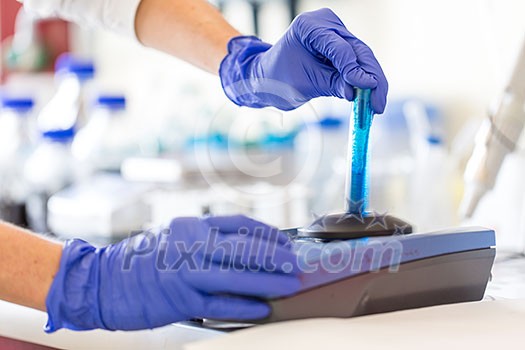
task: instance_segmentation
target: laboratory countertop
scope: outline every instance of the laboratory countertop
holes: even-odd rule
[[[184,325],[174,325],[152,330],[128,332],[112,332],[99,330],[82,332],[75,332],[67,330],[61,330],[52,334],[47,334],[42,330],[47,318],[45,313],[8,303],[0,301],[0,349],[4,349],[2,343],[8,343],[8,339],[12,339],[59,349],[127,349],[131,350],[138,349],[182,349],[184,345],[199,340],[209,339],[221,335],[222,333]],[[21,347],[20,342],[12,343],[17,345],[7,349],[42,349],[39,347]]]
[[[85,332],[75,332],[63,330],[50,335],[43,332],[42,328],[46,321],[46,317],[44,313],[4,302],[0,302],[0,348],[27,350],[33,350],[53,348],[64,349],[171,349],[182,349],[193,344],[204,344],[208,341],[212,344],[219,345],[222,340],[231,336],[225,333],[193,327],[186,325],[172,325],[154,330],[131,332],[109,332],[100,330]],[[525,304],[525,257],[521,255],[500,254],[497,259],[493,271],[493,278],[488,287],[485,298],[483,303],[490,303],[494,300],[523,299]],[[238,339],[241,343],[246,338],[241,336],[244,332],[234,332],[231,339]],[[363,325],[366,324],[367,317],[363,317]],[[383,316],[392,318],[394,313]],[[318,321],[320,325],[324,324],[322,319]],[[252,346],[245,343],[245,349]],[[408,315],[402,311],[399,315]],[[382,315],[370,316],[382,318]],[[525,316],[522,323],[525,328]],[[351,327],[357,327],[354,321]],[[414,315],[413,309],[409,315]],[[417,318],[417,309],[415,314]]]

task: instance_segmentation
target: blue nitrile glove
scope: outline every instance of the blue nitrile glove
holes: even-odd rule
[[[243,36],[232,38],[228,45],[228,54],[222,62],[219,73],[225,93],[236,105],[258,108],[273,106],[283,110],[290,110],[298,107],[315,97],[324,96],[334,96],[350,100],[354,100],[354,88],[372,89],[371,104],[377,114],[383,113],[386,103],[388,88],[388,82],[379,64],[370,48],[348,31],[340,19],[329,9],[325,9],[304,13],[298,16],[281,39],[273,46],[253,36]]]
[[[295,293],[300,287],[295,257],[291,251],[287,236],[274,228],[243,216],[232,217],[186,218],[174,219],[167,230],[144,233],[105,248],[97,249],[85,242],[78,240],[69,241],[65,244],[59,270],[51,286],[46,302],[49,319],[45,330],[50,333],[61,328],[86,330],[99,328],[113,330],[128,330],[149,329],[192,318],[230,319],[241,320],[266,318],[270,311],[269,306],[255,297],[270,297],[283,296]]]

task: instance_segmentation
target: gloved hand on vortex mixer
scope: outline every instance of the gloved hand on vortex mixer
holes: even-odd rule
[[[81,240],[69,240],[64,247],[59,270],[48,293],[46,304],[49,317],[46,332],[53,332],[61,328],[77,330],[86,330],[99,328],[113,330],[128,330],[149,329],[192,318],[199,318],[247,320],[261,319],[269,315],[271,307],[256,297],[274,297],[290,295],[298,291],[300,287],[296,258],[290,249],[288,237],[274,228],[243,216],[232,217],[178,218],[173,220],[168,229],[140,234],[113,245],[98,249]]]

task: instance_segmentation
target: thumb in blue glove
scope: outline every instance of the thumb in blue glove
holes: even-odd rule
[[[274,46],[268,44],[253,36],[242,36],[231,39],[228,46],[228,54],[222,62],[219,73],[225,93],[237,105],[258,108],[273,106],[283,110],[289,110],[299,107],[311,99],[322,96],[334,96],[353,101],[355,88],[372,89],[371,102],[374,111],[379,114],[384,112],[388,90],[388,83],[380,65],[369,47],[347,30],[341,20],[329,9],[325,9],[304,13],[298,16],[284,35]]]
[[[269,315],[271,308],[259,298],[284,296],[295,293],[300,287],[295,256],[290,250],[288,237],[274,228],[243,216],[200,218],[181,218],[172,220],[169,229],[141,234],[114,245],[98,249],[80,240],[68,241],[65,245],[58,273],[53,282],[46,300],[48,315],[47,332],[53,332],[61,328],[84,330],[99,328],[113,330],[128,330],[149,329],[192,318],[251,320],[260,319]]]

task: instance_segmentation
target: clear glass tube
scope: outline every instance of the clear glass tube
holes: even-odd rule
[[[368,149],[370,129],[372,122],[374,113],[370,104],[370,90],[356,89],[356,95],[353,108],[353,126],[351,122],[352,141],[349,143],[347,177],[346,189],[345,208],[348,213],[353,213],[360,214],[365,212],[368,206],[368,166],[369,154]]]

